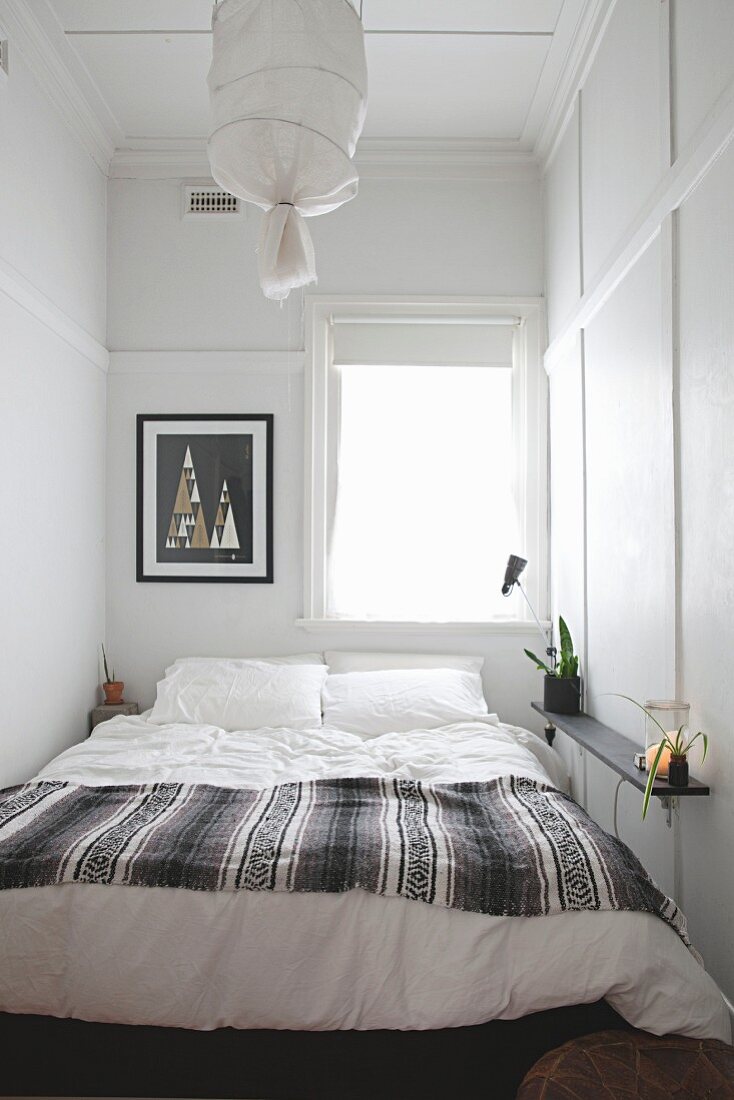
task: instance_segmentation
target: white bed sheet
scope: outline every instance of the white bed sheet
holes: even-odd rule
[[[729,1017],[716,985],[665,922],[651,915],[631,913],[574,913],[542,918],[490,917],[356,891],[341,895],[197,892],[134,886],[66,885],[0,892],[0,1009],[113,1022],[175,1026],[205,1030],[223,1026],[302,1029],[420,1029],[470,1025],[603,997],[632,1024],[653,1032],[731,1039]],[[51,762],[39,776],[93,785],[170,780],[259,788],[294,779],[366,775],[409,776],[433,783],[490,778],[510,772],[563,785],[561,760],[540,738],[490,717],[480,721],[365,740],[339,731],[262,730],[238,735],[210,727],[152,726],[143,718],[116,718],[99,727],[92,737]]]

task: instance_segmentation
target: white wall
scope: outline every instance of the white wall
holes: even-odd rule
[[[263,298],[257,279],[257,249],[261,220],[260,210],[246,204],[242,220],[212,225],[209,221],[180,219],[180,180],[110,180],[108,345],[111,350],[155,350],[278,349],[303,347],[299,292],[294,293],[283,306]],[[308,220],[315,246],[320,293],[532,294],[541,292],[543,279],[542,209],[538,182],[517,180],[502,182],[363,179],[358,197],[327,216]]]
[[[24,780],[56,753],[85,736],[98,685],[97,647],[104,634],[104,474],[105,374],[72,344],[94,346],[105,334],[105,179],[38,84],[11,35],[11,77],[0,85],[0,354],[0,459],[4,536],[0,541],[0,691],[3,701],[0,735],[0,786]]]
[[[713,786],[710,800],[681,800],[680,815],[670,831],[657,806],[641,824],[641,796],[627,786],[620,789],[620,830],[664,889],[675,892],[689,917],[693,938],[726,994],[734,997],[734,961],[730,946],[734,883],[729,867],[734,824],[734,767],[727,665],[734,642],[732,431],[734,398],[734,280],[732,276],[734,147],[712,159],[734,130],[734,9],[722,0],[617,0],[602,42],[544,177],[548,248],[546,271],[552,341],[546,359],[551,375],[553,601],[555,610],[584,621],[587,709],[632,737],[642,737],[642,725],[632,709],[604,694],[615,690],[641,699],[680,693],[691,702],[693,728],[706,728],[712,736],[711,757],[703,767],[695,757],[692,771]],[[616,777],[594,759],[583,760],[561,734],[560,745],[575,767],[576,791],[599,822],[610,826]],[[695,185],[692,190],[676,182],[684,176]],[[714,130],[720,146],[706,147]]]
[[[297,293],[282,307],[264,300],[257,284],[255,250],[260,216],[255,210],[239,223],[181,222],[178,183],[117,179],[110,184],[109,334],[113,353],[109,378],[108,519],[108,638],[118,666],[133,696],[148,704],[164,667],[175,655],[199,652],[248,654],[334,648],[406,649],[484,653],[487,657],[486,682],[490,705],[512,721],[533,722],[527,702],[540,691],[539,677],[521,651],[533,635],[311,635],[294,624],[303,611],[303,418],[301,356],[283,357],[280,368],[258,364],[257,357],[215,354],[223,349],[302,349],[301,297]],[[134,570],[135,416],[138,412],[222,412],[231,411],[275,412],[275,582],[272,586],[136,583]],[[469,182],[365,180],[356,200],[331,215],[311,220],[319,273],[319,293],[538,294],[542,284],[542,213],[539,181]]]

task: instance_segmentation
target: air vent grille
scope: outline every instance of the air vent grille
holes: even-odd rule
[[[189,185],[184,188],[184,218],[221,218],[238,216],[240,212],[240,200],[217,186],[193,186]]]

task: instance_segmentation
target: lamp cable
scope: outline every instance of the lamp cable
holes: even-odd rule
[[[613,820],[614,831],[616,838],[620,840],[623,839],[619,836],[618,827],[618,802],[620,787],[627,781],[623,776],[617,784],[614,797]]]

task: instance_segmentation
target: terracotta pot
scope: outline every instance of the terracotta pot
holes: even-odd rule
[[[124,702],[122,695],[124,687],[124,682],[118,681],[106,682],[102,685],[105,696],[105,705],[116,705]]]
[[[689,769],[686,755],[677,755],[671,754],[668,769],[668,781],[669,785],[677,787],[687,787],[689,783]]]

